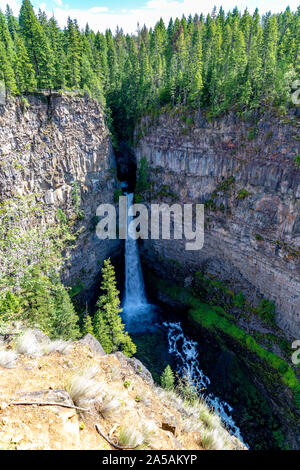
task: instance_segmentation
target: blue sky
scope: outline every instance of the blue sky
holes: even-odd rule
[[[132,33],[136,31],[138,22],[141,25],[153,26],[161,16],[167,24],[170,17],[173,17],[198,13],[202,13],[206,14],[212,11],[215,4],[218,8],[222,5],[225,11],[233,9],[236,5],[243,11],[246,6],[251,13],[257,6],[262,14],[263,13],[270,10],[275,13],[281,11],[289,5],[292,10],[296,9],[300,0],[239,0],[225,0],[221,1],[213,0],[207,0],[204,2],[194,0],[80,0],[31,0],[36,10],[40,8],[45,11],[50,15],[54,14],[61,26],[65,26],[68,16],[77,19],[81,27],[84,27],[87,22],[95,30],[103,31],[107,28],[111,28],[113,32],[118,24],[126,32]],[[0,6],[3,10],[7,2],[17,14],[21,0],[0,0]]]

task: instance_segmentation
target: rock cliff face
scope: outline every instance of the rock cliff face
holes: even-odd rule
[[[65,282],[69,284],[80,284],[86,287],[91,285],[104,260],[119,248],[118,241],[100,241],[96,236],[95,229],[96,221],[96,208],[101,203],[112,203],[114,191],[117,187],[115,158],[113,152],[109,135],[100,106],[95,101],[72,96],[61,96],[57,94],[49,96],[41,95],[27,97],[27,101],[8,101],[5,106],[0,106],[0,196],[1,200],[17,195],[34,194],[43,205],[45,223],[55,223],[57,210],[61,208],[67,216],[75,221],[76,228],[84,227],[79,237],[77,247],[73,252],[64,275]]]
[[[300,170],[295,167],[293,159],[299,152],[296,117],[280,118],[266,116],[254,124],[240,119],[233,115],[216,119],[210,122],[200,117],[195,118],[165,113],[155,122],[145,117],[136,130],[136,155],[138,163],[144,156],[148,161],[150,181],[148,195],[150,201],[174,203],[205,203],[205,238],[203,250],[197,251],[185,251],[183,240],[144,240],[143,245],[143,257],[151,266],[163,258],[181,263],[186,275],[200,269],[232,286],[235,291],[244,291],[248,299],[255,303],[262,295],[276,303],[277,324],[297,338],[300,333],[300,262]],[[165,276],[172,277],[171,269]]]

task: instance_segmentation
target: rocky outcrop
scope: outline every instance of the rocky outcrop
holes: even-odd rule
[[[203,402],[202,407],[207,414],[202,418],[195,410],[193,414],[191,405],[187,406],[179,396],[154,386],[138,370],[137,374],[131,364],[121,353],[100,355],[89,346],[79,341],[71,344],[64,354],[57,351],[35,355],[29,354],[19,354],[13,367],[9,368],[3,363],[3,349],[0,356],[0,374],[1,378],[0,401],[0,449],[37,450],[76,450],[115,450],[116,446],[126,446],[145,449],[162,450],[191,449],[198,450],[209,448],[216,449],[245,449],[244,445],[228,433],[217,416],[210,412],[207,406]],[[209,429],[205,419],[206,415],[209,419]]]
[[[147,195],[149,201],[175,203],[205,203],[205,238],[203,250],[197,251],[186,251],[182,240],[143,240],[143,257],[150,268],[160,264],[159,260],[165,259],[180,264],[188,283],[190,273],[197,270],[224,281],[236,291],[244,291],[248,299],[255,303],[262,295],[276,303],[277,324],[297,338],[300,333],[300,262],[300,169],[295,168],[294,157],[299,153],[298,124],[294,115],[283,118],[267,116],[255,122],[244,121],[232,115],[209,121],[200,116],[171,115],[164,113],[155,122],[145,117],[135,131],[137,162],[146,157],[149,168],[149,188]],[[172,265],[168,271],[163,268],[165,278],[172,277]]]
[[[75,228],[82,230],[78,239],[77,247],[73,252],[63,277],[67,284],[74,284],[87,288],[94,282],[94,278],[101,267],[103,260],[119,249],[119,242],[114,240],[100,241],[95,234],[96,218],[96,208],[101,203],[112,203],[114,192],[117,187],[115,159],[109,134],[100,105],[96,102],[87,98],[56,94],[48,95],[41,94],[21,99],[9,100],[5,106],[0,106],[0,197],[2,201],[16,195],[34,194],[41,203],[44,211],[43,222],[49,224],[56,223],[57,208],[61,208],[68,218],[75,221]]]
[[[99,342],[92,334],[88,333],[79,341],[82,344],[84,344],[88,346],[95,355],[103,356],[106,354],[103,348]]]

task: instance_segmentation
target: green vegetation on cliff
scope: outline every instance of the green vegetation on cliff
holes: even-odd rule
[[[160,280],[158,282],[160,288],[169,296],[184,305],[188,308],[190,318],[195,322],[207,329],[216,333],[220,332],[237,341],[240,345],[256,355],[269,366],[278,373],[283,384],[292,390],[295,402],[300,411],[300,383],[291,366],[285,361],[275,354],[262,347],[253,337],[242,329],[235,325],[234,316],[224,310],[222,307],[205,303],[195,296],[193,292],[177,285],[173,286],[164,281]]]
[[[4,329],[6,324],[12,321],[19,321],[28,325],[40,328],[52,337],[73,338],[78,337],[79,331],[77,324],[77,317],[67,289],[63,286],[60,280],[60,273],[65,261],[63,251],[66,247],[70,248],[76,237],[72,232],[62,211],[57,212],[57,225],[47,226],[40,224],[43,213],[43,209],[34,196],[26,197],[16,197],[5,201],[0,204],[1,225],[0,230],[0,327]]]

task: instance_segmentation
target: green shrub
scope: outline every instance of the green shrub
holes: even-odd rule
[[[168,364],[161,376],[161,386],[166,389],[171,390],[175,389],[174,388],[174,375],[172,370],[170,366]]]
[[[216,187],[216,192],[222,191],[224,192],[229,190],[230,188],[234,183],[235,182],[235,178],[232,176],[231,176],[225,180]]]
[[[198,391],[195,384],[193,382],[189,375],[185,375],[184,377],[178,377],[178,383],[176,387],[176,391],[187,403],[192,404],[196,401],[198,400],[199,396]]]
[[[253,140],[257,137],[258,131],[257,127],[254,127],[250,129],[248,133],[248,139],[249,141]]]
[[[245,297],[243,293],[241,292],[238,293],[238,294],[233,297],[233,302],[234,306],[241,308],[244,307],[245,303]]]
[[[299,168],[300,168],[300,154],[299,154],[295,156],[294,161],[296,167]]]
[[[83,337],[84,336],[87,334],[89,334],[94,335],[93,326],[91,316],[87,313],[86,313],[83,320],[82,333]]]
[[[242,200],[246,198],[251,195],[251,193],[244,189],[242,189],[238,191],[237,199]]]
[[[255,239],[258,241],[264,241],[264,238],[259,234],[255,234]]]
[[[119,203],[119,196],[120,198],[123,194],[122,190],[120,189],[122,188],[117,188],[114,192],[114,196],[113,196],[115,204]]]
[[[271,324],[275,324],[275,306],[273,302],[263,298],[259,303],[257,310],[258,315],[264,320],[271,323]]]
[[[135,192],[139,194],[142,193],[148,189],[148,163],[146,157],[142,157],[140,161],[140,165],[138,171]]]

